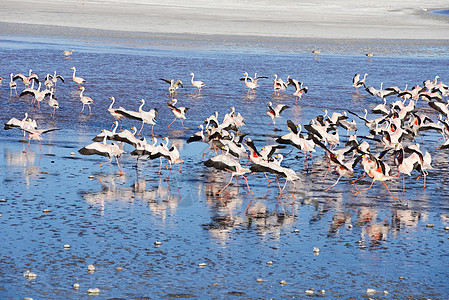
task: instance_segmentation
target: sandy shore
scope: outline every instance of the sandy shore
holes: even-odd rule
[[[208,35],[285,37],[297,38],[376,39],[430,39],[447,40],[449,36],[449,17],[430,13],[430,11],[447,8],[447,2],[443,0],[428,1],[425,5],[416,0],[394,3],[385,0],[377,1],[362,1],[350,0],[337,3],[330,0],[314,1],[306,3],[285,1],[275,2],[265,0],[199,1],[190,2],[186,0],[157,2],[153,0],[127,1],[122,0],[88,1],[51,0],[47,1],[27,0],[20,1],[4,0],[0,8],[0,20],[13,26],[1,26],[0,35],[17,34],[39,35],[45,34],[49,27],[54,26],[77,28],[109,30],[127,32]],[[62,30],[61,35],[71,35],[71,30]],[[44,26],[29,26],[28,24]]]

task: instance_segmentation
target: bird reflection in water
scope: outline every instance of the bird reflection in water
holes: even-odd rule
[[[98,206],[101,212],[103,213],[105,209],[105,203],[113,201],[122,199],[131,200],[134,194],[132,188],[128,187],[120,186],[126,181],[124,178],[120,178],[114,174],[110,175],[97,175],[96,178],[101,186],[101,190],[95,192],[79,191],[80,195],[84,198],[86,202],[94,206]]]
[[[36,178],[40,173],[40,163],[43,155],[41,153],[39,156],[39,160],[37,165],[35,165],[36,157],[36,153],[32,152],[17,152],[6,150],[5,153],[5,164],[9,167],[9,171],[11,171],[18,168],[22,168],[22,174],[27,188],[31,187],[31,179]]]
[[[145,180],[142,181],[135,185],[136,195],[136,199],[141,199],[147,202],[149,208],[155,215],[160,217],[164,221],[166,220],[167,216],[175,214],[179,203],[182,199],[180,191],[180,187],[174,188],[173,191],[169,183],[171,182],[163,180],[160,175],[157,187],[147,190],[145,186]]]

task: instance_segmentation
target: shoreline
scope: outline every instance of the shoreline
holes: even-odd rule
[[[61,49],[68,47],[78,49],[96,43],[100,45],[117,45],[137,49],[149,49],[191,51],[235,51],[251,53],[291,53],[312,55],[312,50],[321,49],[321,55],[363,56],[369,52],[373,52],[375,56],[449,56],[449,39],[388,39],[366,38],[310,38],[255,36],[213,34],[207,35],[197,34],[158,33],[121,31],[102,29],[92,29],[63,26],[33,25],[34,30],[30,31],[30,24],[23,24],[0,22],[0,27],[3,31],[0,35],[0,43],[10,41],[19,42],[26,41],[37,43],[61,45]]]

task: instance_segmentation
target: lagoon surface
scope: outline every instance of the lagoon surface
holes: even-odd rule
[[[69,299],[151,299],[184,297],[226,299],[239,297],[253,299],[324,297],[329,298],[422,298],[443,299],[448,297],[449,229],[448,150],[435,149],[444,142],[435,131],[424,132],[414,141],[432,155],[432,167],[423,190],[423,180],[416,171],[406,178],[404,194],[402,188],[402,176],[387,182],[390,190],[399,199],[394,201],[381,182],[375,182],[371,189],[356,196],[354,184],[344,178],[331,190],[324,192],[339,176],[332,170],[322,181],[328,167],[323,150],[317,148],[309,162],[309,172],[304,168],[304,153],[290,147],[282,150],[283,165],[293,169],[301,178],[294,186],[289,182],[281,198],[276,183],[269,185],[262,174],[247,176],[253,195],[248,193],[244,179],[235,180],[219,197],[215,194],[230,180],[230,174],[204,167],[202,154],[207,148],[206,143],[185,143],[204,120],[217,110],[221,121],[232,105],[246,119],[241,131],[253,140],[259,149],[287,132],[286,119],[304,125],[320,114],[351,110],[361,115],[364,108],[371,109],[382,101],[361,89],[359,95],[351,85],[355,73],[368,73],[366,86],[413,86],[438,75],[443,82],[448,83],[448,46],[445,42],[403,43],[316,41],[274,43],[262,38],[246,42],[207,39],[201,42],[176,40],[155,44],[87,40],[73,41],[4,36],[0,42],[0,76],[4,77],[0,92],[0,117],[3,123],[14,117],[22,119],[25,113],[37,121],[38,128],[60,128],[43,136],[42,151],[35,140],[26,152],[27,140],[19,130],[1,130],[0,142],[0,299]],[[115,107],[137,110],[141,99],[147,101],[143,109],[158,108],[159,113],[154,130],[156,138],[168,137],[178,148],[184,162],[180,174],[176,164],[169,178],[163,162],[162,174],[158,174],[159,160],[137,159],[129,154],[134,148],[126,144],[120,162],[124,173],[121,177],[115,163],[98,165],[108,159],[98,156],[81,156],[78,151],[103,129],[110,129],[113,119],[107,110],[111,95],[116,99]],[[56,92],[60,107],[54,118],[50,117],[51,109],[44,100],[40,109],[31,105],[31,97],[10,96],[9,73],[27,73],[30,68],[41,78],[55,71],[65,77],[65,84],[58,82]],[[177,91],[178,105],[189,107],[183,129],[179,120],[167,128],[174,117],[166,104],[170,98],[163,78],[182,79],[185,87]],[[285,80],[289,74],[309,87],[309,92],[297,103],[290,86],[285,94],[273,95],[273,73]],[[84,93],[93,99],[92,115],[82,111],[77,86],[71,79],[73,66],[86,81]],[[250,95],[240,78],[244,72],[266,76],[255,95]],[[281,131],[274,131],[266,110],[269,101],[290,106],[275,123]],[[438,122],[438,114],[423,100],[418,100],[416,109]],[[207,84],[199,95],[190,84],[190,72]],[[351,115],[358,124],[358,138],[369,133],[361,120]],[[372,180],[365,178],[356,183],[359,188],[367,188]],[[122,127],[140,126],[139,122],[125,119]],[[340,129],[341,149],[347,139],[345,130]],[[142,132],[149,141],[151,129],[147,123]],[[76,49],[71,57],[63,57],[62,50]],[[101,292],[95,296],[86,293],[89,288],[98,288]],[[379,153],[383,148],[370,141],[373,152]],[[364,171],[358,167],[352,180],[360,177]],[[36,274],[35,278],[23,276],[27,270]],[[311,50],[321,48],[321,55],[312,55]],[[90,264],[95,266],[95,272],[87,272]],[[25,87],[18,81],[18,93]],[[210,150],[205,159],[216,155]],[[373,50],[374,57],[364,56]],[[394,95],[387,102],[398,100]]]

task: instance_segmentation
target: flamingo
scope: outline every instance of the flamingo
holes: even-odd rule
[[[180,119],[183,128],[188,129],[188,128],[183,125],[183,119],[186,119],[185,114],[189,109],[190,108],[182,107],[176,107],[177,101],[179,100],[175,99],[172,99],[171,101],[167,103],[172,112],[175,115],[175,119],[166,127],[170,127],[176,120],[178,118]]]
[[[59,110],[59,104],[55,97],[53,95],[53,87],[50,91],[50,96],[48,101],[48,105],[53,108],[53,111],[50,116],[53,117],[55,116],[55,111],[57,107]]]
[[[169,165],[170,165],[170,171],[167,177],[168,179],[169,177],[172,169],[172,165],[180,163],[179,172],[179,173],[183,173],[181,171],[181,166],[182,168],[183,161],[180,157],[179,151],[176,146],[177,145],[172,145],[172,147],[168,148],[169,141],[169,137],[164,137],[163,139],[166,143],[158,146],[154,148],[154,149],[150,155],[150,159],[160,158],[163,157],[167,160]],[[161,169],[159,169],[160,173]],[[168,164],[167,167],[168,169]]]
[[[58,130],[61,130],[57,128],[49,129],[39,129],[41,130],[30,128],[22,128],[24,131],[28,133],[28,144],[24,152],[28,151],[27,150],[30,145],[31,140],[34,139],[39,141],[40,150],[42,153],[41,143],[42,137],[41,135],[46,133]]]
[[[83,87],[81,87],[81,91],[79,97],[80,95],[80,101],[82,102],[83,106],[82,110],[81,110],[80,114],[82,114],[86,104],[87,105],[88,105],[90,113],[91,114],[92,114],[91,110],[91,106],[90,105],[94,102],[92,98],[88,97],[83,95],[85,88]]]
[[[198,89],[193,92],[199,91],[198,92],[198,93],[200,92],[203,86],[205,86],[205,83],[201,81],[197,81],[199,80],[194,81],[194,76],[195,76],[193,72],[189,74],[191,75],[189,76],[192,76],[191,80],[191,84],[196,88]]]
[[[155,135],[153,133],[154,125],[156,124],[156,120],[158,113],[158,112],[157,108],[153,109],[149,111],[145,111],[141,108],[145,105],[145,100],[141,99],[141,104],[138,111],[131,111],[121,108],[117,109],[116,112],[124,116],[125,117],[135,120],[141,121],[142,125],[137,135],[139,135],[142,130],[145,123],[153,125],[152,126],[151,135]]]
[[[178,79],[178,80],[171,79],[171,80],[163,78],[158,78],[161,80],[165,82],[170,84],[168,90],[170,94],[170,96],[173,96],[178,88],[180,87],[182,88],[183,86],[182,81]]]
[[[119,109],[123,109],[125,108],[121,107],[117,109],[113,108],[113,106],[115,102],[115,97],[112,97],[112,96],[108,98],[112,100],[112,101],[108,109],[108,111],[112,116],[115,120],[120,120],[120,130],[122,130],[122,120],[124,116],[116,111]],[[112,129],[113,124],[111,127],[111,131]]]
[[[37,75],[32,73],[32,69],[29,70],[29,74],[30,75],[26,76],[21,73],[16,74],[13,78],[14,81],[18,79],[21,79],[25,86],[25,87],[29,87],[29,84],[30,86],[32,80],[37,82],[38,84],[39,82],[38,77]]]
[[[105,135],[102,143],[96,142],[90,144],[77,151],[83,155],[97,155],[104,156],[109,158],[109,162],[104,162],[99,165],[101,167],[103,164],[112,162],[112,157],[115,157],[119,169],[120,175],[123,175],[118,159],[124,152],[120,147],[114,143],[106,144],[107,136]]]
[[[251,90],[255,95],[255,90],[258,86],[258,84],[252,80],[251,78],[249,82],[248,80],[248,76],[249,76],[247,72],[246,71],[243,75],[245,76],[244,80],[245,86],[249,89],[247,93],[248,95]]]
[[[76,68],[74,67],[70,68],[73,70],[72,80],[76,83],[78,84],[78,88],[80,88],[82,83],[83,84],[87,82],[83,79],[84,78],[78,77],[75,76],[76,72]]]
[[[9,84],[10,90],[10,98],[12,95],[12,91],[14,90],[17,97],[17,84],[13,79],[13,73],[11,73],[10,76],[11,79]]]
[[[353,82],[352,86],[356,88],[357,93],[358,95],[359,91],[358,89],[363,86],[365,86],[365,84],[366,76],[370,74],[366,73],[365,72],[363,79],[360,79],[360,74],[358,73],[356,73],[353,78]]]
[[[72,49],[71,51],[66,50],[61,53],[66,57],[71,56],[75,50]]]
[[[292,94],[296,97],[296,101],[301,99],[303,94],[307,93],[308,92],[308,88],[307,86],[303,87],[303,82],[299,82],[299,81],[295,79],[289,78],[288,83],[294,85],[295,89],[295,92]]]
[[[204,165],[208,167],[212,167],[216,169],[221,170],[227,171],[231,173],[231,179],[218,193],[219,196],[231,182],[234,176],[242,176],[246,182],[249,192],[254,193],[250,190],[248,182],[244,174],[250,172],[250,169],[242,167],[236,160],[229,155],[229,149],[226,145],[224,148],[225,152],[224,154],[220,154],[204,162]]]
[[[266,114],[272,119],[272,122],[268,123],[268,125],[272,123],[273,123],[274,127],[274,130],[277,130],[275,122],[275,119],[280,117],[281,111],[282,113],[285,109],[289,108],[289,106],[281,104],[278,104],[274,109],[272,106],[272,102],[268,102],[267,104],[268,106]]]

